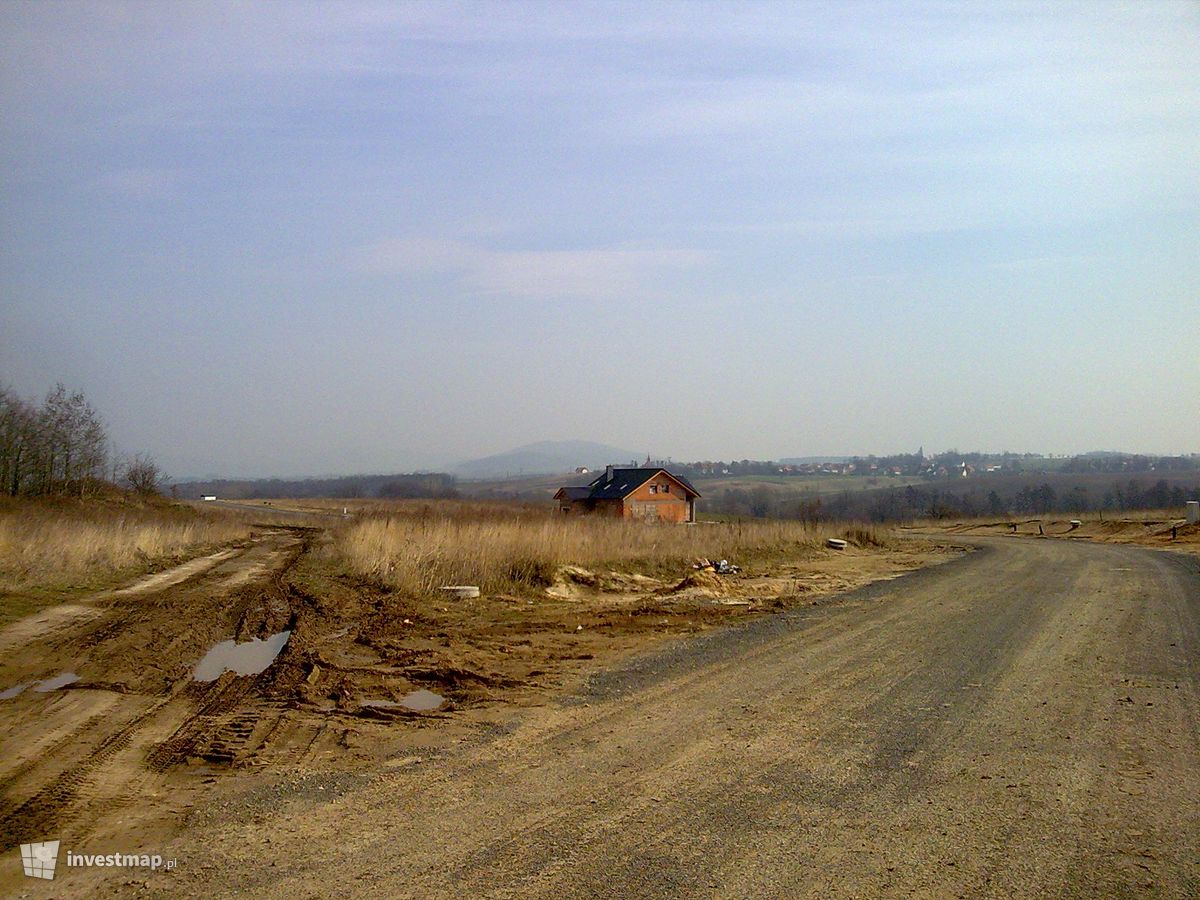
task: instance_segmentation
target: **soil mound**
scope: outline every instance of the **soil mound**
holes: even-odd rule
[[[547,596],[557,599],[575,599],[583,594],[585,588],[595,589],[599,584],[599,580],[595,573],[578,566],[567,565],[559,567],[556,571],[552,582],[545,592]]]
[[[697,595],[715,597],[723,597],[729,595],[729,588],[725,581],[718,575],[711,571],[699,570],[688,574],[677,584],[669,588],[664,592],[676,594],[686,592]]]

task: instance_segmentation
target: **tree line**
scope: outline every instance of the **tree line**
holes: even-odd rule
[[[113,458],[106,426],[98,412],[81,391],[70,391],[59,382],[38,402],[21,398],[10,387],[0,384],[0,492],[10,496],[87,495],[100,492],[113,482],[121,481],[138,492],[157,493],[163,477],[155,461],[145,454],[122,460]]]
[[[1063,475],[981,480],[959,486],[939,484],[918,485],[815,496],[763,485],[712,491],[702,501],[704,512],[760,518],[783,518],[814,522],[825,521],[858,520],[886,523],[928,518],[962,518],[1084,513],[1101,511],[1117,513],[1151,509],[1181,509],[1187,500],[1200,499],[1200,483],[1192,483],[1177,476],[1173,479],[1111,481],[1096,477]]]
[[[197,499],[208,494],[231,500],[255,498],[259,499],[304,498],[390,498],[453,499],[459,497],[456,477],[443,473],[406,473],[400,474],[346,476],[327,478],[283,479],[276,478],[256,479],[223,479],[189,482],[176,485],[173,489],[179,497]]]
[[[1190,472],[1200,471],[1200,454],[1158,457],[1135,454],[1111,454],[1103,453],[1076,456],[1066,462],[1061,471],[1071,473],[1099,472],[1104,473]]]

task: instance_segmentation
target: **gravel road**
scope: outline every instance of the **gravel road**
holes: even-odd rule
[[[181,869],[153,877],[147,887],[174,895],[449,897],[1042,896],[1200,896],[1200,565],[1195,559],[1125,547],[1018,538],[978,540],[978,553],[819,605],[675,644],[598,677],[562,704],[525,712],[500,733],[437,756],[396,760],[397,767],[348,788],[259,794],[230,809],[199,817],[169,847]]]

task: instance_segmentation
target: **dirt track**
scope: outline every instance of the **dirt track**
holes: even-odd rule
[[[4,754],[0,759],[0,842],[6,847],[48,837],[137,840],[159,833],[164,822],[177,819],[194,801],[201,779],[173,777],[172,766],[190,757],[220,761],[222,751],[235,739],[245,744],[251,735],[238,735],[237,716],[256,679],[226,677],[206,685],[191,680],[191,668],[212,644],[234,633],[244,639],[286,629],[291,616],[278,576],[297,558],[306,540],[303,531],[267,530],[259,538],[144,578],[131,586],[90,596],[25,618],[0,631],[0,685],[24,691],[2,702]],[[77,677],[66,689],[39,694],[31,683],[64,673]],[[0,886],[14,888],[21,876],[5,867]],[[259,719],[271,723],[270,698],[258,704]]]
[[[493,734],[438,754],[410,754],[376,777],[278,782],[210,806],[169,848],[183,868],[148,880],[151,888],[175,895],[325,896],[331,890],[365,896],[874,896],[1200,895],[1200,568],[1190,559],[1130,548],[1050,541],[981,539],[979,554],[856,592],[833,604],[775,616],[668,646],[620,670],[597,676],[580,696],[524,716]]]

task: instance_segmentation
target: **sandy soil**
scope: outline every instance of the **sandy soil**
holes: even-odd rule
[[[963,551],[925,541],[890,550],[813,551],[805,558],[731,577],[690,570],[667,582],[634,575],[566,568],[537,595],[429,602],[409,600],[331,571],[321,546],[326,537],[318,528],[280,526],[265,531],[251,541],[111,590],[45,610],[0,630],[0,719],[6,752],[0,757],[0,835],[5,849],[24,841],[57,838],[93,851],[161,846],[195,811],[262,778],[378,772],[415,752],[448,747],[493,731],[519,708],[539,706],[580,679],[656,644],[789,608],[806,608],[842,591],[959,555]],[[222,640],[251,641],[291,631],[280,657],[258,676],[227,672],[209,683],[193,680],[195,665]],[[437,693],[445,701],[432,711],[412,711],[399,703],[419,688]],[[0,889],[30,889],[11,853],[0,868]],[[37,690],[58,676],[70,682],[53,690]]]

